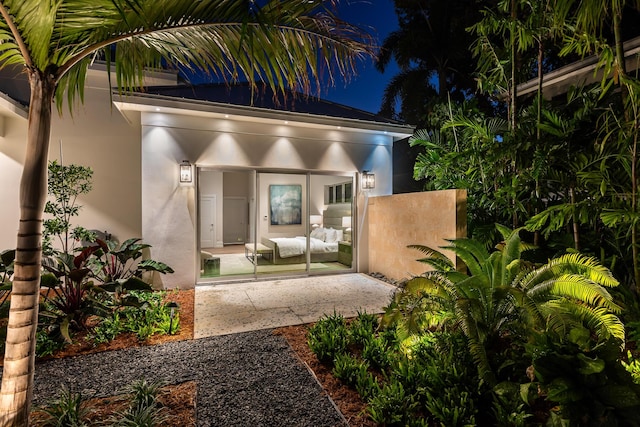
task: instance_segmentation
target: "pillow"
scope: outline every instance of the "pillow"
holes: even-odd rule
[[[327,243],[334,243],[338,241],[337,238],[337,230],[336,230],[332,228],[328,228],[330,229],[325,229],[325,237],[324,241]]]
[[[344,239],[344,231],[342,230],[336,230],[337,234],[336,242],[337,241],[343,241]]]
[[[310,236],[310,237],[315,238],[320,240],[324,240],[325,238],[325,229],[321,227],[319,227],[311,231]]]

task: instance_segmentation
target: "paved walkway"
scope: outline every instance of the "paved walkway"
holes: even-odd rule
[[[325,276],[318,276],[243,283],[232,283],[197,286],[195,292],[194,325],[194,337],[199,338],[294,325],[316,321],[325,314],[339,313],[346,317],[355,317],[358,312],[381,313],[389,301],[395,287],[366,275],[356,273]]]

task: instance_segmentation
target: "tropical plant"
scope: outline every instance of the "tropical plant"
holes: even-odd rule
[[[274,0],[248,3],[243,0],[204,0],[193,3],[180,0],[165,0],[160,8],[156,0],[115,0],[43,2],[39,0],[1,0],[0,5],[0,38],[4,41],[0,47],[0,67],[20,65],[29,79],[30,92],[27,145],[20,192],[20,224],[17,236],[15,287],[22,291],[12,300],[13,309],[10,315],[0,402],[0,425],[26,425],[32,394],[41,256],[41,221],[46,197],[47,159],[51,125],[52,102],[55,98],[60,111],[65,100],[72,109],[77,99],[82,99],[87,70],[94,58],[103,55],[109,67],[115,62],[118,87],[131,88],[143,85],[145,68],[167,63],[210,72],[227,79],[247,78],[252,84],[258,79],[264,80],[274,91],[290,87],[308,93],[312,87],[321,88],[326,74],[332,79],[334,73],[353,75],[357,59],[373,53],[370,35],[338,19],[325,1]]]
[[[411,396],[406,393],[403,384],[396,380],[392,380],[381,387],[378,393],[371,397],[368,402],[367,411],[372,420],[379,425],[392,426],[406,426],[413,417],[412,414],[418,404],[412,400]]]
[[[477,363],[480,377],[492,385],[497,384],[497,362],[494,352],[512,341],[522,340],[532,330],[553,333],[563,339],[576,327],[580,325],[590,331],[595,342],[604,342],[612,337],[624,343],[625,335],[624,326],[615,313],[622,311],[605,288],[618,286],[617,281],[606,268],[599,265],[595,259],[579,254],[565,254],[537,268],[521,258],[522,251],[531,248],[520,240],[520,230],[512,231],[502,226],[497,227],[505,239],[492,254],[480,243],[470,239],[449,240],[450,245],[442,247],[456,254],[468,272],[459,271],[451,260],[439,251],[420,245],[412,246],[427,255],[420,260],[434,269],[410,280],[402,291],[397,293],[385,314],[385,323],[397,323],[400,331],[406,336],[424,332],[430,328],[461,330],[468,339],[469,350]]]
[[[334,358],[346,350],[348,343],[348,335],[347,324],[343,316],[335,312],[333,315],[325,315],[312,326],[309,329],[307,336],[307,341],[310,348],[320,361],[326,363],[333,363]]]
[[[131,395],[131,402],[128,408],[124,411],[113,416],[111,425],[119,427],[152,427],[160,425],[167,419],[166,411],[160,404],[158,400],[159,391],[163,384],[158,381],[154,382],[150,382],[143,378],[134,382],[127,387],[124,391]]]
[[[110,315],[110,310],[93,295],[94,285],[88,279],[91,271],[84,264],[84,259],[81,255],[75,256],[65,253],[61,253],[54,257],[48,257],[43,260],[43,266],[46,271],[41,277],[40,285],[48,290],[44,295],[45,305],[41,313],[41,317],[49,318],[59,331],[66,342],[71,343],[70,328],[81,329],[85,328],[87,319],[93,315],[104,317]]]
[[[150,259],[140,260],[143,256],[145,250],[151,247],[151,245],[141,243],[141,238],[129,238],[121,244],[113,240],[105,240],[97,239],[96,244],[83,249],[82,255],[86,261],[86,265],[90,270],[90,274],[100,288],[113,294],[116,304],[132,303],[137,304],[137,299],[124,299],[126,292],[130,290],[152,290],[148,282],[150,278],[145,278],[143,274],[156,272],[162,274],[173,273],[173,269],[164,263]]]
[[[49,175],[47,180],[48,194],[54,198],[45,203],[44,213],[53,216],[43,221],[43,254],[48,255],[53,255],[60,252],[68,254],[73,253],[76,246],[76,242],[93,240],[94,234],[79,225],[72,228],[72,218],[78,216],[82,206],[77,204],[77,197],[90,192],[92,188],[92,178],[93,172],[91,168],[78,165],[63,165],[54,160],[48,164]],[[57,244],[57,250],[53,247],[54,239]]]
[[[640,421],[640,386],[634,383],[632,376],[621,363],[622,352],[618,341],[614,339],[605,340],[595,345],[591,342],[590,331],[579,327],[572,330],[563,342],[543,333],[532,335],[525,354],[531,358],[535,381],[525,383],[521,389],[521,394],[529,399],[542,395],[550,402],[557,403],[550,411],[551,420],[555,420],[553,425],[578,425],[582,426],[597,425],[638,425]]]
[[[88,414],[90,409],[83,400],[82,394],[72,392],[64,385],[59,393],[58,398],[51,403],[48,407],[40,409],[47,416],[43,425],[49,427],[84,427],[89,425],[85,419]]]
[[[472,41],[472,36],[464,30],[479,19],[479,11],[491,2],[484,1],[478,2],[460,1],[453,3],[420,0],[414,1],[394,0],[398,21],[398,30],[394,31],[384,40],[376,62],[377,69],[383,73],[393,59],[398,65],[400,72],[390,80],[385,90],[380,112],[390,117],[398,116],[406,122],[423,126],[428,118],[428,113],[435,99],[442,101],[449,99],[462,100],[475,91],[476,83],[472,76],[474,64],[468,47]],[[400,112],[395,112],[397,101],[400,101]]]

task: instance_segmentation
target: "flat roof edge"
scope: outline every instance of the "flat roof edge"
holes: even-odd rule
[[[340,126],[348,128],[384,132],[396,136],[405,137],[413,134],[414,126],[406,125],[331,116],[286,111],[208,101],[178,98],[162,95],[129,92],[122,94],[114,93],[114,103],[121,110],[131,110],[134,105],[149,107],[153,106],[171,108],[202,113],[219,114],[225,114],[261,118],[266,119],[296,121],[319,125]],[[213,107],[217,111],[212,111]]]

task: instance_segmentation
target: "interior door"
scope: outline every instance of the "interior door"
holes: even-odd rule
[[[224,197],[223,202],[223,240],[224,244],[240,244],[245,242],[247,233],[248,209],[247,199],[244,197]]]
[[[201,248],[210,248],[215,247],[216,241],[215,237],[216,223],[216,195],[203,195],[200,199],[200,244]]]

